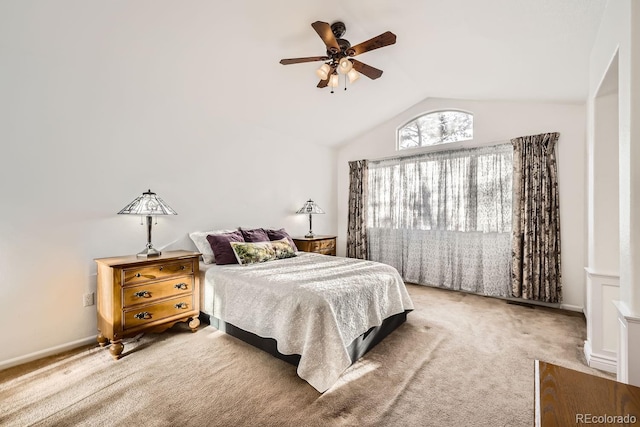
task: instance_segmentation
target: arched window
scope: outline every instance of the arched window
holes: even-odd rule
[[[397,137],[398,145],[398,150],[401,150],[473,139],[473,114],[460,111],[447,110],[432,112],[420,116],[407,123],[399,128]]]

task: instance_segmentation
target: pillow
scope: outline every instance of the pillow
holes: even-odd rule
[[[250,229],[245,229],[239,228],[239,229],[243,236],[245,242],[266,242],[270,241],[270,240],[266,233],[264,229],[260,228]]]
[[[271,229],[264,229],[270,241],[280,240],[286,238],[289,243],[292,247],[294,251],[298,251],[298,249],[294,242],[290,236],[283,227],[279,230]]]
[[[229,242],[232,248],[238,263],[242,265],[248,265],[248,264],[264,262],[276,259],[276,253],[271,242],[267,241],[268,242]]]
[[[237,230],[215,230],[213,231],[199,231],[190,233],[189,236],[196,246],[198,250],[202,255],[203,262],[206,264],[211,264],[215,262],[214,254],[210,245],[207,239],[207,236],[213,234],[219,234],[233,232]]]
[[[214,254],[216,265],[236,264],[238,263],[230,242],[244,242],[242,234],[237,230],[229,233],[215,234],[208,235],[207,239]]]
[[[282,259],[294,257],[296,256],[296,252],[286,238],[279,240],[271,241],[275,254],[276,259]]]

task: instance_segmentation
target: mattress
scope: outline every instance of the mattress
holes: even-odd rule
[[[258,336],[276,340],[278,352],[287,355],[301,355],[296,373],[320,392],[326,391],[352,362],[348,347],[356,338],[381,325],[385,319],[413,309],[413,304],[399,274],[393,267],[375,262],[300,252],[297,257],[252,265],[203,265],[201,271],[202,297],[201,310],[207,314]]]

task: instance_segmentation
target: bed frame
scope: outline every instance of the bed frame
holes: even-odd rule
[[[205,323],[212,325],[219,330],[237,338],[245,342],[271,354],[280,359],[296,366],[299,364],[301,356],[297,354],[287,355],[280,353],[277,349],[277,343],[275,339],[271,338],[264,338],[216,318],[200,311],[200,320]],[[352,342],[347,349],[349,353],[352,364],[356,361],[380,342],[388,335],[406,321],[407,315],[411,310],[407,310],[403,312],[389,317],[379,326],[371,328]]]

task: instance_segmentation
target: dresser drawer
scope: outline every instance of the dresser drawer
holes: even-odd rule
[[[193,294],[190,294],[154,304],[142,306],[135,309],[129,310],[124,312],[124,330],[129,329],[149,323],[158,321],[175,316],[179,316],[194,310],[193,298]]]
[[[123,288],[123,307],[128,307],[140,304],[147,304],[165,298],[193,292],[194,284],[194,276],[182,276],[148,284],[144,284],[136,286],[131,286]]]
[[[131,285],[164,278],[181,274],[193,274],[193,262],[190,260],[183,260],[185,261],[162,264],[156,264],[149,266],[127,269],[123,270],[123,286]]]

